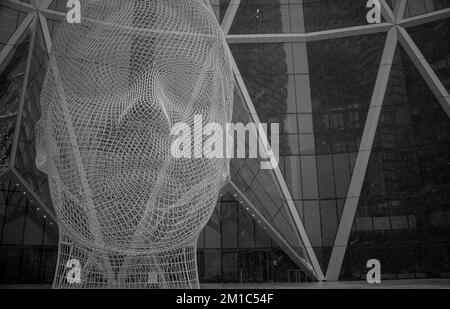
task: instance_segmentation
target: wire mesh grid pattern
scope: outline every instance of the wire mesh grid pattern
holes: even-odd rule
[[[170,151],[172,142],[171,125],[184,122],[193,128],[195,116],[201,115],[205,124],[213,122],[223,124],[230,121],[232,111],[233,81],[230,63],[226,52],[224,37],[212,13],[201,0],[151,1],[108,1],[83,1],[83,11],[87,12],[82,23],[75,25],[66,24],[57,32],[50,58],[50,63],[41,96],[42,116],[36,127],[38,145],[37,166],[48,175],[53,202],[59,222],[60,233],[59,258],[55,287],[73,287],[65,277],[67,261],[78,260],[83,271],[80,286],[90,288],[102,287],[189,288],[198,287],[195,252],[198,235],[207,223],[214,208],[220,187],[228,177],[228,159],[175,158]]]

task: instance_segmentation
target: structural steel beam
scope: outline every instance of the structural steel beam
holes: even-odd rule
[[[278,166],[273,171],[287,204],[289,212],[296,226],[295,227],[307,251],[310,260],[319,281],[323,281],[324,276],[319,263],[312,247],[310,241],[303,224],[299,216],[284,178]],[[237,84],[242,94],[245,103],[250,113],[251,118],[256,125],[260,124],[260,121],[244,82],[233,56],[230,51],[230,56]],[[259,134],[259,140],[268,141],[267,137],[264,131]]]
[[[2,0],[2,5],[12,9],[27,13],[35,12],[36,11],[36,7],[28,3],[22,1],[16,0]]]
[[[399,20],[398,25],[399,25],[405,28],[412,27],[426,23],[434,22],[440,20],[450,18],[450,8],[446,8],[448,9],[445,9],[428,13]]]
[[[401,27],[397,27],[398,36],[400,43],[415,65],[429,87],[437,99],[448,116],[450,117],[450,100],[448,92],[436,74],[422,54],[410,36],[405,29]]]
[[[397,44],[397,34],[394,27],[389,32],[386,41],[376,82],[369,109],[360,147],[349,188],[343,211],[341,217],[326,275],[326,280],[331,281],[336,281],[338,280],[347,247],[348,241],[356,212],[362,187],[369,161],[370,154],[374,140],[377,127],[381,112],[390,74],[396,48]]]
[[[389,31],[394,25],[391,23],[383,23],[379,24],[365,25],[336,29],[306,33],[294,33],[272,34],[250,34],[228,35],[226,36],[227,42],[231,44],[244,43],[269,43],[300,42],[309,42],[332,39],[342,38],[361,35],[365,35]]]
[[[50,53],[52,45],[51,35],[50,34],[48,26],[47,20],[43,14],[41,13],[39,13],[39,18],[44,40],[46,47],[47,53]]]
[[[386,19],[388,23],[395,23],[395,18],[393,13],[391,9],[387,3],[386,4],[386,0],[380,0],[380,6],[382,16]]]
[[[395,9],[394,11],[397,23],[402,20],[405,12],[406,6],[406,0],[397,0],[395,5]]]
[[[58,221],[56,217],[55,212],[47,206],[45,202],[37,195],[33,189],[28,183],[22,176],[19,171],[18,172],[15,168],[11,168],[11,170],[14,175],[21,184],[25,187],[27,191],[44,211],[48,214],[51,219],[56,223],[58,223]]]
[[[241,0],[231,0],[228,7],[227,11],[223,19],[221,26],[224,33],[226,36],[229,32],[235,17],[240,4]]]
[[[25,32],[28,28],[31,23],[34,19],[36,15],[34,12],[27,15],[19,26],[10,38],[6,44],[0,52],[0,65],[2,65],[7,58],[7,57],[14,48],[18,43],[19,39],[23,36]]]

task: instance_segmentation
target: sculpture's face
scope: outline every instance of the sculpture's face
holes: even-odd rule
[[[194,115],[202,115],[205,122],[227,123],[231,120],[233,81],[220,27],[202,0],[180,0],[124,1],[98,0],[89,2],[82,10],[81,24],[65,25],[55,38],[48,71],[42,94],[43,116],[37,126],[38,144],[37,165],[49,175],[53,202],[62,228],[85,244],[114,250],[141,251],[161,251],[192,243],[207,222],[213,210],[219,189],[228,172],[228,162],[224,159],[176,159],[171,155],[170,146],[175,137],[169,133],[174,123],[183,122],[193,126]]]

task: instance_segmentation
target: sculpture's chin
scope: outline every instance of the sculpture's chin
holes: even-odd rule
[[[79,288],[95,289],[106,288],[139,288],[156,289],[160,288],[181,289],[188,289],[199,288],[196,255],[196,241],[191,244],[182,247],[156,253],[122,254],[107,250],[96,250],[78,243],[72,238],[63,232],[60,236],[59,253],[53,288]]]

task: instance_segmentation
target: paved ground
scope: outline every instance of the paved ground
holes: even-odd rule
[[[450,279],[418,279],[416,280],[385,280],[380,284],[370,285],[365,282],[361,281],[356,282],[352,281],[344,282],[333,282],[311,283],[302,283],[298,284],[280,283],[254,284],[202,284],[200,288],[207,289],[370,289],[374,288],[379,289],[450,289]],[[0,285],[0,289],[48,289],[52,287],[49,285]]]
[[[383,289],[450,289],[450,279],[419,279],[415,280],[385,280],[380,284],[369,284],[363,281],[328,282],[314,283],[301,283],[297,284],[281,283],[275,284],[271,283],[267,284],[250,284],[246,285],[232,284],[203,284],[201,288],[208,289],[370,289],[374,288]]]

